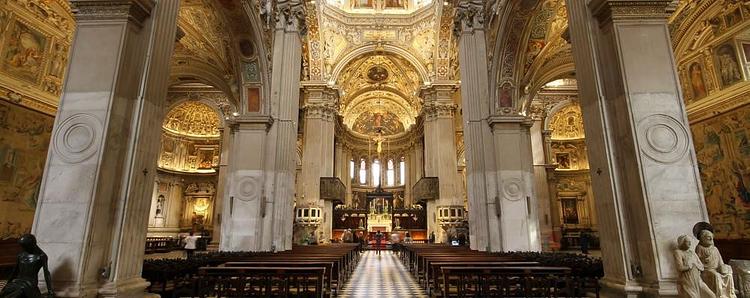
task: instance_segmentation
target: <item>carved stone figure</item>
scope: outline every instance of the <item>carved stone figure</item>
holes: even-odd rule
[[[18,241],[23,250],[17,257],[17,263],[10,276],[8,282],[0,293],[0,297],[7,298],[23,297],[30,298],[43,297],[38,287],[38,273],[40,269],[43,269],[44,276],[47,289],[47,297],[54,297],[54,292],[51,285],[51,278],[47,263],[47,255],[38,247],[35,236],[30,234],[24,234]]]
[[[678,284],[678,291],[679,297],[688,297],[692,298],[709,297],[716,297],[711,290],[701,278],[701,273],[704,269],[704,266],[692,248],[691,238],[686,235],[680,235],[677,241],[679,248],[674,251],[675,262],[679,271]]]
[[[696,248],[696,253],[704,265],[705,269],[701,275],[702,279],[712,290],[717,297],[730,298],[736,298],[731,267],[724,263],[719,251],[714,245],[713,238],[713,234],[710,230],[704,229],[699,234],[699,244]]]

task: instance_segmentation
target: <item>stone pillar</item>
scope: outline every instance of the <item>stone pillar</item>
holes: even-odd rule
[[[229,177],[229,160],[232,138],[231,128],[226,127],[219,130],[222,138],[218,174],[218,178],[214,206],[212,238],[211,243],[213,245],[218,245],[221,238],[221,228],[223,205],[225,198],[227,198],[228,188],[226,187]]]
[[[667,7],[673,0],[628,1],[598,0],[587,1],[567,0],[573,50],[580,91],[580,96],[599,225],[605,274],[602,282],[608,295],[675,295],[677,273],[671,255],[676,237],[682,234],[692,235],[691,230],[696,222],[708,220],[701,189],[695,154],[676,71],[667,24]]]
[[[461,180],[458,174],[458,165],[455,140],[455,116],[456,106],[453,102],[453,97],[456,87],[452,85],[437,85],[423,91],[423,96],[425,103],[423,110],[424,114],[424,168],[426,177],[439,177],[439,199],[434,203],[434,207],[428,209],[428,214],[436,212],[441,208],[463,208],[461,192]],[[445,242],[447,238],[446,230],[450,228],[446,222],[436,222],[428,220],[428,233],[436,231],[436,242]]]
[[[293,221],[296,162],[295,163],[300,94],[301,48],[301,35],[305,34],[307,29],[304,17],[304,5],[301,0],[279,0],[276,5],[277,9],[276,22],[274,37],[271,88],[271,115],[274,119],[274,123],[269,132],[269,141],[266,148],[267,172],[270,177],[265,181],[266,197],[268,204],[273,206],[269,211],[272,215],[265,218],[266,227],[272,227],[264,237],[264,241],[270,241],[273,246],[263,247],[264,250],[290,250],[292,246]]]
[[[274,120],[267,116],[252,116],[244,115],[239,117],[230,125],[231,129],[227,150],[232,160],[231,164],[225,169],[227,180],[223,191],[216,194],[224,197],[221,209],[221,236],[219,247],[221,251],[250,251],[269,250],[271,245],[270,236],[271,230],[266,219],[270,217],[273,206],[271,202],[267,202],[263,192],[264,179],[269,179],[270,174],[266,174],[264,163],[268,142],[267,133]]]
[[[530,132],[531,137],[534,179],[537,198],[539,228],[542,250],[549,251],[549,245],[552,239],[552,234],[551,213],[556,212],[556,209],[552,209],[550,203],[550,196],[548,184],[547,167],[547,159],[544,129],[544,123],[543,119],[535,119]]]
[[[464,124],[464,137],[467,173],[467,187],[470,240],[471,249],[483,251],[498,251],[502,249],[500,229],[496,228],[500,226],[498,215],[500,208],[496,207],[497,195],[497,184],[495,176],[495,162],[493,136],[488,121],[490,109],[488,71],[486,58],[487,54],[483,15],[484,3],[479,0],[466,0],[460,2],[456,8],[455,25],[454,31],[459,41],[459,62],[462,81],[461,90],[462,105]]]
[[[148,216],[159,147],[160,129],[163,113],[163,104],[168,85],[169,64],[175,39],[178,1],[115,0],[111,1],[70,1],[78,20],[65,87],[57,114],[33,227],[40,247],[47,253],[57,295],[63,297],[99,296],[103,297],[141,295],[148,283],[140,277],[147,230]]]
[[[518,116],[503,116],[490,119],[495,144],[504,144],[501,146],[495,145],[496,165],[499,182],[498,190],[499,194],[500,223],[502,239],[502,250],[509,251],[533,251],[541,249],[539,229],[537,202],[534,186],[534,176],[530,130],[533,123],[529,118]]]
[[[334,138],[336,109],[335,108],[335,91],[324,86],[305,86],[306,104],[304,108],[304,138],[302,168],[303,200],[297,203],[297,208],[323,208],[323,223],[314,230],[316,237],[322,231],[327,240],[331,234],[332,201],[320,199],[320,177],[334,177]]]

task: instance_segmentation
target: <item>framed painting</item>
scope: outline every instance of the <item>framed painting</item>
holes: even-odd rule
[[[577,207],[577,198],[561,198],[561,203],[563,223],[566,224],[579,224],[579,219]]]
[[[714,57],[717,75],[723,89],[743,80],[743,72],[739,62],[738,56],[733,42],[728,42],[717,47],[714,51]]]
[[[35,83],[39,81],[44,68],[45,54],[48,41],[48,37],[23,23],[15,21],[5,34],[5,45],[0,56],[0,63],[2,70],[10,75],[29,82]]]

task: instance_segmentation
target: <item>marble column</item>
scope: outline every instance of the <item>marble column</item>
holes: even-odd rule
[[[453,101],[453,95],[456,90],[455,85],[433,85],[431,88],[424,90],[422,96],[425,101],[423,110],[424,116],[424,168],[426,177],[437,177],[439,181],[439,198],[434,202],[430,202],[432,206],[428,210],[428,214],[436,212],[438,208],[446,207],[459,208],[463,209],[463,205],[461,193],[461,181],[458,175],[458,166],[455,137],[455,118],[456,106]],[[434,222],[431,218],[428,222],[428,233],[435,231],[437,242],[445,242],[447,238],[446,231],[447,226],[441,227],[439,222]]]
[[[226,169],[227,180],[224,186],[224,191],[216,194],[224,196],[221,208],[221,232],[219,245],[220,251],[258,251],[270,249],[272,228],[266,219],[273,210],[273,205],[267,200],[263,192],[264,181],[272,175],[266,174],[265,167],[266,148],[269,143],[267,133],[274,120],[267,116],[255,116],[243,115],[236,118],[230,125],[231,129],[227,149],[232,161]]]
[[[533,123],[532,119],[521,116],[496,116],[490,118],[490,123],[494,137],[497,175],[499,182],[498,189],[499,219],[502,238],[502,250],[509,251],[537,251],[541,249],[538,215],[538,208],[535,185],[530,129]]]
[[[268,209],[272,216],[266,216],[266,227],[273,227],[264,236],[263,242],[271,242],[272,246],[263,246],[262,250],[290,250],[292,246],[293,220],[295,185],[297,135],[300,95],[300,78],[302,50],[301,45],[301,35],[306,34],[307,29],[304,16],[304,3],[300,0],[278,0],[276,4],[277,11],[274,37],[271,86],[271,113],[274,123],[269,132],[269,141],[266,150],[267,172],[270,177],[265,182],[267,204],[273,208]]]
[[[477,0],[468,0],[460,2],[456,9],[456,27],[454,31],[457,36],[459,45],[459,63],[462,82],[461,87],[461,92],[464,127],[464,138],[467,172],[467,191],[468,201],[470,244],[471,249],[483,251],[497,251],[502,249],[499,216],[499,208],[495,206],[498,201],[493,137],[488,121],[490,109],[488,71],[486,58],[487,54],[483,15],[484,5],[483,1]]]
[[[179,2],[175,0],[113,0],[109,1],[71,1],[77,22],[65,87],[56,118],[33,228],[40,246],[47,253],[57,295],[63,297],[101,296],[105,297],[142,295],[148,283],[140,277],[147,230],[148,217],[159,146],[160,131],[151,128],[160,127],[163,115],[163,104],[168,85],[169,58],[172,54],[176,29],[176,19]]]
[[[667,7],[673,0],[628,1],[596,0],[589,1],[567,0],[573,51],[580,90],[580,96],[598,218],[605,275],[601,283],[605,288],[605,294],[622,296],[659,295],[676,295],[676,280],[678,276],[671,255],[676,237],[682,234],[692,235],[691,230],[696,222],[708,220],[700,184],[698,169],[676,70],[667,23]]]
[[[330,239],[331,232],[332,204],[331,200],[324,200],[320,198],[320,177],[334,177],[334,138],[336,110],[335,105],[335,90],[322,86],[306,86],[304,90],[306,94],[306,104],[304,108],[304,136],[302,170],[302,181],[304,199],[298,202],[297,207],[308,208],[312,207],[323,208],[323,215],[324,221],[315,231],[316,236],[323,232],[325,239]]]
[[[221,227],[223,207],[224,201],[227,196],[228,191],[227,184],[229,177],[229,160],[230,150],[232,147],[232,137],[235,135],[231,133],[231,128],[226,127],[221,129],[221,153],[219,159],[218,176],[215,199],[214,204],[213,225],[211,245],[218,245],[221,238]]]

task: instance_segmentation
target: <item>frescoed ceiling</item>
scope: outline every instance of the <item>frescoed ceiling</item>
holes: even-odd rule
[[[384,55],[373,54],[363,56],[353,61],[345,68],[337,82],[340,92],[340,112],[343,117],[344,124],[351,130],[366,135],[372,135],[378,132],[384,135],[393,135],[404,132],[414,125],[422,104],[418,96],[421,85],[420,78],[414,66],[407,61],[395,55]]]
[[[221,122],[217,113],[214,109],[207,104],[195,101],[186,101],[171,109],[167,114],[163,123],[163,129],[177,135],[192,137],[211,138],[218,138],[220,135],[219,128]]]

